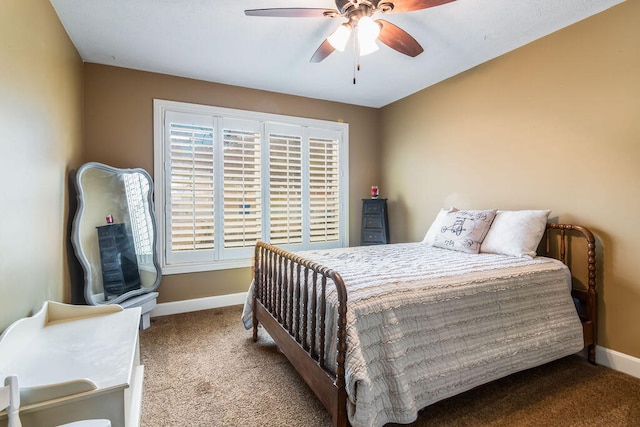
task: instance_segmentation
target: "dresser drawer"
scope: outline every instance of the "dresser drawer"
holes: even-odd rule
[[[103,274],[107,272],[111,272],[115,271],[120,272],[122,267],[121,268],[121,264],[118,260],[115,260],[111,261],[105,261],[102,266]]]
[[[383,229],[383,217],[379,215],[364,215],[363,220],[362,227],[365,229],[374,229],[379,230]]]
[[[103,271],[103,283],[105,286],[114,284],[119,284],[123,283],[123,276],[121,271],[117,270],[113,271],[114,270],[110,271]]]
[[[384,231],[366,230],[362,230],[362,244],[364,245],[369,244],[373,244],[386,243],[384,236]]]
[[[381,199],[380,201],[376,200],[373,200],[369,201],[365,201],[363,208],[363,214],[381,214],[383,211],[383,202]]]

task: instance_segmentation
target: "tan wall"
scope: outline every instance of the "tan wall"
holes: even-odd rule
[[[378,124],[379,110],[230,86],[88,63],[85,68],[86,111],[86,134],[84,161],[97,161],[117,167],[141,167],[153,174],[153,98],[193,103],[334,121],[343,120],[350,125],[349,145],[350,191],[350,240],[352,245],[360,243],[360,199],[368,196],[370,186],[378,183]],[[247,290],[250,279],[250,268],[223,271],[163,276],[159,291],[159,302],[173,301],[243,292]]]
[[[0,181],[2,186],[0,197],[0,332],[17,319],[28,315],[40,308],[45,300],[69,301],[69,274],[67,268],[67,252],[72,250],[66,242],[67,215],[68,211],[67,172],[79,165],[82,134],[82,62],[49,2],[41,0],[3,0],[0,4],[0,126],[2,132],[0,139]]]
[[[597,235],[600,258],[600,345],[640,358],[640,335],[636,332],[640,321],[640,268],[638,261],[640,194],[640,46],[640,1],[628,1],[605,12],[388,106],[383,109],[383,185],[390,194],[390,213],[394,241],[421,240],[440,207],[454,205],[461,208],[547,208],[553,210],[551,216],[561,221],[586,225]]]

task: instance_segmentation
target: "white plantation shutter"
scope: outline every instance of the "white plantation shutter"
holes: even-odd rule
[[[270,224],[269,237],[270,242],[277,245],[298,244],[303,243],[303,211],[302,188],[302,136],[294,134],[300,131],[299,127],[269,126],[268,138],[269,142],[269,220]]]
[[[165,274],[180,273],[249,266],[255,242],[260,239],[291,250],[348,246],[348,124],[166,101],[154,100],[156,211],[160,228],[158,243],[162,248],[162,267]]]
[[[262,216],[261,173],[261,143],[260,124],[256,122],[231,119],[225,119],[223,129],[223,181],[224,203],[223,217],[224,225],[224,248],[252,248],[261,237],[262,228],[261,223]]]
[[[167,255],[169,259],[177,261],[196,258],[201,259],[209,258],[214,247],[214,131],[212,117],[176,113],[167,113],[166,120],[169,143],[168,147],[169,153],[167,165],[170,190],[168,201],[169,231],[169,249]],[[180,255],[189,252],[188,258]]]
[[[340,204],[339,167],[339,140],[337,135],[332,136],[328,135],[324,137],[309,136],[309,225],[311,242],[327,242],[339,240],[340,223],[339,208]],[[327,133],[317,130],[318,134]]]

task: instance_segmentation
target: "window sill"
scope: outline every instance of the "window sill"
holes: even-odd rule
[[[252,258],[245,258],[243,259],[219,261],[215,263],[186,263],[178,265],[165,265],[162,269],[162,274],[164,275],[183,274],[201,272],[233,269],[240,268],[247,268],[252,266]]]

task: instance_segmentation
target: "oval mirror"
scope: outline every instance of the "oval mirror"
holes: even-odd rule
[[[94,305],[120,303],[132,297],[153,291],[159,286],[161,274],[156,251],[157,230],[153,207],[152,195],[153,187],[150,175],[143,169],[119,169],[91,161],[78,168],[75,179],[78,198],[78,205],[72,228],[72,242],[77,256],[84,270],[84,292],[86,303]]]

